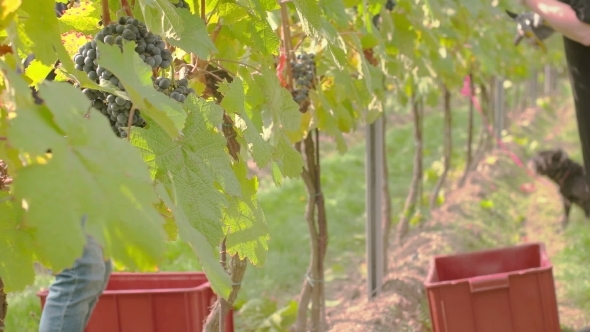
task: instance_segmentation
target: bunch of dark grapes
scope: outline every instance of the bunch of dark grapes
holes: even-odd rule
[[[156,90],[165,94],[171,98],[179,102],[184,103],[184,102],[190,93],[195,93],[194,89],[188,87],[188,80],[184,78],[179,80],[172,81],[171,79],[163,77],[157,77],[154,81],[154,86]]]
[[[97,83],[101,79],[110,80],[113,84],[123,90],[122,86],[117,78],[112,75],[109,71],[97,65],[97,59],[100,55],[97,49],[97,40],[112,45],[117,44],[122,49],[123,41],[132,41],[136,43],[135,50],[143,61],[154,69],[161,68],[169,68],[172,61],[172,55],[170,51],[166,49],[166,45],[160,36],[154,34],[148,31],[144,23],[130,17],[120,17],[117,22],[114,22],[105,27],[95,35],[93,40],[80,47],[73,59],[76,65],[76,69],[86,72],[89,78]]]
[[[91,100],[93,108],[99,111],[110,120],[111,127],[118,137],[127,138],[127,133],[124,129],[128,127],[129,116],[131,115],[132,103],[124,98],[106,92],[88,89],[84,89],[82,92]],[[133,115],[132,126],[145,127],[145,121],[141,116],[139,110],[135,110]]]
[[[316,69],[316,64],[314,58],[314,54],[304,54],[298,54],[295,61],[291,62],[291,66],[294,80],[295,80],[295,87],[292,92],[292,95],[295,102],[299,104],[301,113],[306,113],[310,104],[309,95],[309,90],[315,88],[315,82],[314,84]]]
[[[223,69],[219,69],[209,64],[206,69],[205,78],[205,82],[206,88],[204,94],[208,96],[213,96],[219,103],[223,99],[223,95],[218,91],[218,83],[222,81],[226,81],[230,83],[234,80],[229,73]]]
[[[183,8],[188,9],[190,8],[188,4],[185,0],[178,0],[180,1],[177,4],[173,4],[178,8]]]

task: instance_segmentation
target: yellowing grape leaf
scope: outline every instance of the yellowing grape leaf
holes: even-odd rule
[[[151,77],[152,74],[150,66],[145,63],[134,50],[135,47],[133,43],[125,43],[121,52],[118,46],[105,44],[99,41],[97,46],[101,54],[98,64],[109,70],[120,80],[129,96],[134,106],[144,114],[151,118],[163,128],[167,134],[174,138],[179,136],[184,124],[187,114],[182,108],[181,104],[154,89]]]
[[[28,117],[27,120],[36,120],[36,123],[18,121],[19,115],[12,121],[9,142],[22,150],[26,147],[16,144],[28,140],[51,141],[52,156],[46,164],[31,164],[19,170],[12,186],[17,199],[26,201],[27,207],[26,224],[35,229],[36,250],[43,261],[48,262],[50,267],[56,270],[71,266],[74,260],[80,256],[85,242],[84,230],[95,237],[103,246],[107,256],[111,256],[129,266],[145,269],[154,268],[158,259],[164,248],[165,235],[162,228],[163,220],[153,205],[158,202],[147,167],[136,149],[113,134],[108,121],[103,115],[94,110],[87,120],[84,115],[90,108],[90,102],[83,94],[68,83],[51,82],[40,84],[40,94],[53,118],[53,125],[48,127],[41,117]],[[35,128],[46,126],[44,132],[36,132],[34,136],[30,135],[31,125]],[[82,228],[81,219],[85,214],[87,218],[85,229]]]
[[[181,239],[189,244],[195,253],[200,262],[213,290],[217,295],[227,299],[232,289],[230,277],[223,269],[219,263],[217,256],[212,247],[207,241],[204,235],[191,226],[187,217],[183,209],[179,206],[177,201],[178,197],[174,201],[170,196],[162,183],[158,183],[156,188],[161,198],[168,208],[172,210]],[[176,192],[173,183],[175,179],[171,179],[172,183],[171,193]]]
[[[0,0],[0,30],[4,29],[6,28],[21,4],[21,0]]]
[[[44,65],[37,60],[33,60],[30,64],[25,71],[26,76],[31,79],[33,85],[36,85],[44,81],[49,73],[53,68],[53,66]]]
[[[75,31],[90,34],[95,34],[102,28],[97,24],[101,19],[102,12],[101,3],[97,1],[93,2],[87,1],[81,1],[79,6],[73,7],[69,9],[58,19],[61,30],[63,32]]]
[[[25,226],[23,222],[23,212],[15,202],[10,199],[8,193],[0,193],[0,276],[4,284],[4,292],[20,291],[26,286],[33,283],[35,277],[33,267],[33,251],[35,247],[33,240],[31,229]]]
[[[59,24],[54,9],[55,2],[52,0],[24,0],[21,8],[29,15],[24,24],[24,31],[29,39],[35,41],[32,45],[32,49],[36,59],[45,65],[53,65],[58,57],[61,62],[61,66],[76,78],[82,86],[98,88],[98,85],[91,81],[84,72],[76,71],[73,62],[61,41]],[[20,41],[24,39],[19,33]],[[13,34],[13,40],[18,37]]]
[[[226,250],[232,256],[236,254],[242,259],[247,258],[253,265],[262,266],[266,260],[268,248],[269,233],[264,214],[260,206],[256,197],[256,193],[258,189],[258,178],[247,179],[248,170],[247,165],[243,160],[233,166],[237,177],[240,181],[243,193],[243,199],[234,198],[230,198],[230,205],[225,214],[224,223],[224,231],[227,235],[226,244]]]
[[[184,104],[189,111],[183,134],[178,140],[173,141],[157,124],[148,122],[150,126],[149,130],[143,129],[134,129],[131,136],[134,145],[138,147],[143,155],[144,159],[151,167],[153,177],[164,184],[169,191],[174,186],[178,203],[188,218],[190,225],[203,234],[213,247],[220,243],[223,236],[221,225],[222,212],[229,204],[223,192],[236,196],[241,194],[240,186],[231,168],[230,156],[225,152],[226,140],[215,127],[221,124],[223,111],[220,107],[191,95],[186,100]]]

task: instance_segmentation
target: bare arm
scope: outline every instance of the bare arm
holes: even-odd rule
[[[574,10],[567,4],[559,2],[556,0],[524,0],[523,2],[532,10],[542,17],[548,25],[569,39],[576,41],[586,46],[590,46],[590,25],[579,20]]]

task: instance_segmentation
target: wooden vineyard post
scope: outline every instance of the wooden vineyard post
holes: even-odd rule
[[[381,187],[383,182],[383,126],[383,114],[371,124],[367,125],[366,130],[366,181],[367,185],[366,192],[366,208],[367,212],[366,227],[366,243],[368,275],[367,276],[368,296],[369,300],[381,294],[384,265],[383,253],[384,253],[383,245],[382,212],[381,206],[382,202],[382,191]]]
[[[531,78],[529,82],[529,96],[530,104],[533,108],[534,107],[536,106],[536,102],[538,95],[538,73],[535,69],[532,73]]]
[[[494,104],[493,102],[494,108],[494,135],[499,139],[501,139],[502,133],[504,129],[504,89],[503,87],[504,83],[504,79],[500,77],[496,77],[495,81],[494,92],[493,90],[494,96]]]

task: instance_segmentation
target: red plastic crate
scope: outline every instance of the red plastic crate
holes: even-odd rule
[[[110,278],[106,289],[100,297],[85,332],[201,332],[203,324],[216,298],[204,273],[189,273],[113,273]],[[233,332],[233,311],[226,316],[226,332]],[[40,297],[42,309],[49,291],[44,290],[36,294]]]
[[[424,283],[427,293],[432,324],[434,332],[560,332],[559,318],[551,263],[542,243],[531,243],[525,245],[447,256],[437,256],[432,259],[427,279]]]

